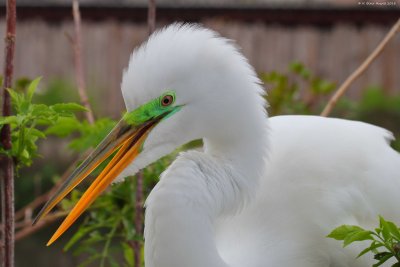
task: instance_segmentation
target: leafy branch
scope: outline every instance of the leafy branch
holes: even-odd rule
[[[46,137],[45,130],[52,126],[62,125],[64,119],[71,118],[75,118],[75,112],[87,110],[83,107],[75,103],[61,103],[52,105],[38,104],[31,103],[33,96],[37,88],[41,78],[37,78],[28,85],[26,92],[19,92],[12,89],[8,89],[11,99],[15,115],[0,117],[0,125],[10,124],[11,128],[12,149],[7,151],[4,147],[0,147],[0,154],[6,155],[14,158],[17,164],[17,168],[24,166],[30,166],[34,158],[38,157],[38,152],[37,141]]]
[[[55,135],[63,138],[73,135],[73,139],[69,144],[70,148],[78,152],[84,152],[96,146],[108,133],[114,126],[116,122],[107,118],[100,119],[91,124],[86,121],[80,121],[74,114],[78,111],[87,111],[84,107],[74,103],[54,104],[50,105],[33,103],[32,100],[41,78],[37,78],[31,82],[26,83],[20,90],[9,90],[16,115],[4,117],[0,117],[0,125],[7,123],[11,124],[12,130],[12,138],[14,150],[8,152],[1,148],[0,152],[12,156],[19,167],[28,166],[32,163],[33,159],[38,156],[37,145],[38,140],[45,138],[49,135]],[[98,259],[100,266],[115,266],[116,260],[111,256],[114,250],[114,239],[119,240],[127,266],[134,266],[134,255],[130,242],[141,240],[141,233],[136,234],[134,217],[136,213],[135,195],[136,189],[132,178],[129,181],[116,186],[100,198],[91,209],[86,221],[69,242],[69,246],[73,245],[84,236],[90,235],[75,247],[76,253],[85,252],[91,254],[81,266]],[[26,212],[30,213],[48,198],[48,194],[46,194],[16,213],[21,220],[16,223],[17,230],[16,239],[24,238],[46,225],[66,215],[82,193],[77,190],[72,193],[70,198],[61,202],[61,208],[48,216],[36,225],[31,228],[31,215],[26,216]],[[104,245],[103,249],[99,251],[92,249],[87,250],[87,244]],[[168,165],[164,164],[162,168],[155,168],[160,172]],[[116,210],[120,212],[115,216]],[[107,234],[102,233],[107,230]],[[73,166],[77,165],[76,161]]]
[[[326,96],[334,90],[336,86],[334,82],[324,79],[311,72],[306,66],[299,62],[292,62],[288,67],[287,73],[282,73],[275,71],[260,74],[261,80],[269,87],[267,99],[270,106],[268,110],[271,115],[294,114],[314,114],[319,112],[321,99]]]
[[[358,226],[350,225],[342,225],[333,230],[327,237],[342,241],[343,241],[343,248],[355,242],[364,241],[368,240],[371,242],[369,246],[360,252],[357,257],[358,258],[370,252],[374,253],[374,259],[378,261],[372,267],[376,267],[380,266],[393,257],[398,261],[391,267],[400,267],[400,228],[392,222],[386,220],[381,216],[379,216],[379,227],[372,231],[370,230],[366,230]]]
[[[31,165],[34,158],[39,157],[37,144],[40,139],[44,139],[49,135],[56,135],[65,137],[69,134],[78,132],[79,134],[71,143],[70,147],[75,150],[82,151],[94,146],[104,137],[113,126],[115,122],[109,119],[103,119],[98,121],[92,125],[85,121],[80,122],[74,114],[79,111],[86,111],[85,108],[75,103],[59,103],[50,105],[33,103],[34,96],[40,81],[40,77],[32,81],[26,79],[18,80],[14,89],[7,89],[11,97],[15,115],[11,116],[0,117],[0,127],[6,124],[10,124],[11,128],[12,150],[7,150],[0,146],[0,154],[6,155],[12,157],[16,163],[17,168]],[[45,226],[57,220],[66,214],[66,210],[54,212],[44,220],[33,227],[31,225],[33,211],[46,201],[54,190],[54,187],[50,191],[40,196],[17,212],[15,218],[16,222],[15,226],[16,230],[15,240],[19,240],[35,232]],[[70,168],[63,174],[60,180],[56,183],[55,188],[76,166],[77,162],[74,162]]]
[[[82,254],[86,255],[86,260],[78,266],[83,267],[95,263],[99,266],[121,266],[117,264],[117,259],[123,257],[125,263],[122,266],[131,267],[137,266],[138,260],[142,266],[143,253],[142,238],[142,233],[136,230],[136,223],[135,219],[137,215],[136,204],[137,184],[134,177],[128,177],[124,182],[114,185],[97,199],[89,209],[88,214],[77,230],[63,249],[67,251],[73,250],[75,255]],[[157,178],[173,160],[174,155],[163,158],[143,170],[145,195],[147,195],[151,189],[157,182]],[[71,193],[71,198],[62,201],[62,210],[70,210],[80,197],[82,193],[76,190]],[[136,241],[139,242],[139,258],[136,251],[132,249]],[[100,246],[102,249],[96,249]]]

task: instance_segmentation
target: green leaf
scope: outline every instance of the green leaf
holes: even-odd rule
[[[377,248],[382,247],[385,245],[381,243],[375,243],[373,242],[370,246],[359,253],[357,257],[358,258],[362,256],[370,251],[372,251],[372,252],[377,249]]]
[[[85,241],[86,244],[92,244],[97,243],[104,240],[107,240],[108,236],[106,235],[101,234],[99,230],[94,230],[96,231],[91,231],[89,234],[89,236]]]
[[[67,211],[72,209],[82,195],[82,194],[83,193],[78,190],[73,190],[71,193],[70,198],[64,198],[60,203],[62,209]]]
[[[338,240],[344,240],[347,236],[356,232],[366,231],[364,229],[358,226],[350,225],[342,225],[333,230],[327,237],[332,238]]]
[[[88,265],[96,260],[101,258],[101,255],[99,254],[95,254],[89,257],[84,261],[77,266],[80,267],[84,267],[88,266]]]
[[[84,151],[90,148],[95,147],[100,143],[111,130],[117,122],[111,120],[107,118],[96,120],[95,124],[92,125],[85,122],[81,124],[82,126],[80,130],[81,132],[81,136],[73,140],[69,145],[69,147],[77,151]]]
[[[78,104],[74,103],[60,103],[50,106],[51,109],[59,113],[72,113],[80,111],[86,111],[88,110],[84,107]]]
[[[8,116],[6,117],[0,117],[0,125],[9,124],[17,123],[17,117],[15,116]]]
[[[132,267],[134,267],[134,255],[132,247],[130,247],[127,243],[123,242],[121,243],[123,250],[124,258],[127,264],[127,266]]]
[[[367,89],[363,94],[362,101],[361,99],[360,105],[361,103],[360,108],[363,110],[372,110],[377,109],[382,106],[386,104],[386,102],[387,102],[383,93],[383,88],[371,86],[367,88]]]
[[[25,99],[24,99],[20,102],[19,113],[23,114],[27,114],[31,105],[32,104]]]
[[[20,113],[21,102],[22,103],[24,99],[24,96],[21,94],[11,89],[7,89],[8,93],[9,92],[11,99],[13,108],[15,109],[16,113]]]
[[[293,72],[299,75],[303,78],[307,80],[308,79],[311,77],[311,73],[302,63],[298,62],[293,62],[289,65],[289,69]]]
[[[385,240],[389,239],[391,235],[390,234],[390,228],[388,224],[385,219],[381,216],[379,216],[380,223],[380,227],[382,230],[382,235]]]
[[[42,78],[43,77],[38,77],[32,81],[29,85],[27,91],[27,101],[30,102],[32,101],[32,98],[38,85]]]
[[[80,129],[82,127],[80,122],[74,117],[59,117],[56,123],[46,129],[46,134],[51,134],[56,135],[60,137],[65,137]]]
[[[44,132],[43,134],[43,132],[39,130],[34,128],[30,128],[29,130],[28,128],[28,133],[26,134],[31,135],[41,138],[45,138],[46,136]]]
[[[381,252],[383,253],[376,254],[374,258],[378,260],[378,263],[374,264],[373,267],[377,267],[380,266],[392,257],[393,257],[393,254],[389,252]]]
[[[345,247],[350,244],[357,241],[372,240],[373,240],[372,236],[370,231],[366,231],[360,230],[362,231],[356,231],[347,235],[343,243],[343,247]]]
[[[394,223],[390,221],[386,221],[387,225],[387,229],[388,228],[390,233],[395,237],[397,241],[400,241],[400,231],[399,229]]]
[[[27,149],[23,149],[19,155],[16,153],[14,154],[18,156],[17,159],[18,160],[20,161],[22,165],[29,166],[32,164],[31,154],[29,153]]]
[[[32,81],[32,80],[26,77],[19,77],[14,83],[13,89],[18,92],[26,92],[26,89]]]
[[[313,80],[311,82],[311,91],[315,94],[320,94],[325,95],[329,93],[335,89],[335,84],[326,80],[325,80],[318,78],[313,78]]]
[[[7,90],[9,93],[12,100],[12,101],[19,102],[20,98],[21,100],[21,95],[17,92],[11,89],[7,89]]]
[[[42,116],[48,118],[48,117],[53,115],[54,113],[50,110],[48,106],[43,104],[33,104],[31,107],[31,113],[33,116],[40,117]]]
[[[95,226],[81,227],[78,230],[72,237],[64,247],[63,249],[64,251],[68,251],[69,249],[86,235],[90,233],[98,227],[97,225],[93,225]]]

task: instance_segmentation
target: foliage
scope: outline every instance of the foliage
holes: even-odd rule
[[[40,88],[35,94],[33,98],[36,102],[44,104],[49,105],[62,102],[79,102],[79,95],[74,85],[69,81],[57,79],[50,79],[47,83],[46,87]]]
[[[20,162],[24,162],[24,166],[31,164],[33,159],[37,154],[37,139],[52,135],[70,140],[68,146],[72,151],[82,153],[96,146],[117,122],[107,118],[101,118],[91,124],[75,116],[75,111],[83,111],[82,107],[76,104],[57,104],[53,102],[62,101],[60,95],[69,90],[68,85],[58,82],[53,82],[49,84],[50,89],[44,93],[34,94],[38,81],[31,82],[27,79],[18,81],[14,91],[15,113],[14,119],[0,118],[0,125],[4,124],[6,120],[11,120],[13,131],[13,147],[18,149],[18,142],[36,145],[26,149],[28,153],[23,161],[18,153],[11,154]],[[98,266],[133,266],[134,258],[131,245],[134,240],[142,241],[141,233],[136,233],[134,225],[136,189],[136,183],[134,177],[129,177],[122,183],[114,185],[99,197],[89,209],[79,227],[65,247],[68,251],[72,250],[75,255],[82,254],[88,256],[80,266],[87,266],[91,264]],[[273,115],[288,114],[317,114],[321,111],[327,97],[336,87],[335,83],[321,78],[314,74],[302,64],[295,62],[290,65],[286,73],[272,72],[259,75],[269,89],[268,100],[270,104],[269,113]],[[374,87],[367,89],[358,102],[345,98],[340,101],[334,113],[341,117],[369,121],[388,128],[398,134],[400,132],[399,125],[381,125],[389,113],[388,123],[400,121],[400,98],[386,96],[381,88]],[[145,198],[157,182],[160,174],[172,160],[175,154],[159,160],[143,170],[144,182],[144,194]],[[75,189],[69,199],[63,200],[60,208],[66,211],[70,210],[82,194],[82,189]],[[383,237],[383,231],[366,234],[362,234],[363,229],[352,226],[351,230],[359,232],[349,241],[354,242],[364,236],[375,238],[377,242],[385,242],[376,235]],[[45,118],[32,117],[32,110],[43,109],[49,113],[39,113]],[[202,142],[196,141],[183,149],[200,146]],[[17,118],[25,117],[24,124],[17,124]],[[380,253],[385,246],[370,249]],[[21,127],[25,129],[21,139],[20,131]],[[38,102],[43,104],[32,104],[32,98]],[[393,244],[392,250],[398,249],[398,245]],[[377,121],[370,121],[375,115]],[[95,176],[99,169],[91,175]],[[40,136],[33,138],[35,133]],[[30,141],[24,141],[30,136]],[[42,169],[41,175],[46,171]]]
[[[268,94],[267,99],[270,105],[268,110],[271,115],[294,114],[317,114],[322,107],[321,99],[330,93],[336,88],[336,84],[330,81],[321,78],[314,74],[302,64],[298,62],[292,62],[288,68],[288,73],[280,73],[275,71],[260,74],[260,78],[268,86]],[[301,99],[305,96],[305,99]]]
[[[398,123],[400,120],[400,96],[390,96],[386,94],[384,88],[377,86],[369,86],[362,93],[360,101],[356,102],[344,99],[339,103],[336,115],[340,117],[345,117],[366,122],[383,127],[392,131],[395,135],[396,139],[393,143],[393,147],[399,151],[400,151],[400,124]]]
[[[136,188],[135,177],[127,177],[124,182],[114,185],[108,190],[97,198],[93,205],[88,210],[88,215],[81,224],[77,230],[64,248],[67,251],[72,249],[75,255],[86,254],[88,258],[78,266],[83,267],[95,263],[101,266],[118,266],[117,261],[118,258],[123,258],[125,264],[121,266],[134,267],[134,257],[131,245],[133,241],[138,241],[142,244],[143,238],[142,233],[136,233],[134,222],[135,222]],[[160,175],[172,161],[179,151],[200,146],[202,141],[196,140],[178,149],[170,155],[166,156],[155,162],[143,170],[144,196],[146,197],[157,182]],[[62,209],[67,211],[71,209],[83,194],[76,189],[71,195],[71,199],[64,199],[62,202]],[[70,144],[74,144],[78,140],[86,140],[86,138],[92,136],[92,131],[81,131],[81,136]],[[100,142],[109,131],[98,131],[102,133],[96,137]],[[79,129],[88,125],[83,126],[76,127]],[[94,124],[91,128],[97,128]]]
[[[298,62],[294,62],[289,65],[287,72],[283,73],[274,71],[260,74],[260,77],[265,84],[267,88],[268,95],[266,97],[270,105],[268,111],[270,116],[291,114],[318,115],[322,110],[329,94],[335,89],[336,83],[322,78],[314,74],[302,64]],[[394,148],[400,151],[400,111],[400,96],[390,96],[386,94],[384,88],[377,86],[369,86],[362,91],[360,99],[356,101],[345,96],[340,99],[332,114],[333,117],[345,118],[354,120],[358,120],[378,125],[392,131],[397,139],[393,143]]]
[[[115,126],[116,122],[108,118],[104,118],[96,120],[93,124],[90,124],[86,121],[80,121],[75,117],[65,117],[63,118],[59,118],[58,123],[53,125],[46,130],[46,134],[52,134],[56,135],[60,137],[66,137],[72,134],[78,133],[78,136],[76,137],[70,142],[69,147],[73,150],[79,152],[83,152],[95,147],[112,129]]]
[[[12,129],[13,150],[9,153],[0,147],[0,152],[12,156],[18,163],[18,167],[29,166],[38,155],[37,141],[50,135],[54,135],[63,138],[72,137],[68,147],[73,150],[81,153],[95,147],[113,128],[116,122],[107,118],[98,119],[93,125],[78,119],[74,113],[78,111],[86,111],[83,107],[75,103],[49,104],[55,101],[46,95],[34,95],[40,82],[40,78],[31,81],[23,77],[16,82],[14,91],[9,88],[15,115],[0,118],[0,125],[10,124]],[[134,225],[135,205],[135,184],[132,177],[127,178],[125,182],[114,186],[104,194],[98,198],[94,205],[89,209],[88,215],[66,246],[66,250],[73,248],[75,254],[87,253],[88,257],[80,266],[85,266],[93,262],[98,262],[100,266],[118,266],[117,259],[112,256],[117,251],[123,251],[122,256],[125,260],[125,266],[133,266],[134,261],[132,249],[130,245],[133,240],[141,240],[141,233],[136,234]],[[158,176],[166,167],[170,163],[171,159],[167,157],[153,164],[144,171],[146,193],[155,185]],[[82,194],[78,189],[71,193],[70,199],[64,199],[61,203],[61,210],[70,210]],[[46,103],[37,104],[33,103],[33,99],[39,99]],[[48,92],[54,95],[51,88]],[[102,246],[101,251],[95,248]]]
[[[95,263],[99,266],[119,266],[134,267],[134,258],[131,245],[133,241],[143,242],[142,233],[136,233],[134,224],[135,220],[135,211],[136,185],[134,177],[129,177],[123,182],[112,186],[112,188],[98,198],[94,204],[89,209],[89,214],[81,224],[67,244],[64,249],[67,250],[73,249],[75,255],[86,254],[87,259],[78,266],[82,267]],[[145,183],[146,193],[154,186],[160,173],[168,166],[172,159],[171,156],[163,158],[150,166],[143,173]],[[81,195],[78,191],[74,191],[70,200],[63,201],[63,209],[68,210],[72,208]],[[124,265],[118,265],[118,258],[124,258]],[[100,247],[102,249],[95,249]]]
[[[68,250],[73,249],[76,254],[87,253],[87,260],[80,265],[85,266],[91,263],[97,263],[101,266],[116,266],[117,258],[123,256],[125,262],[123,266],[133,266],[133,254],[129,243],[134,240],[142,240],[141,233],[136,233],[133,223],[135,210],[134,199],[136,194],[134,180],[128,177],[125,182],[117,185],[97,199],[95,203],[89,210],[89,214],[64,249]],[[265,83],[274,85],[269,94],[268,99],[271,105],[270,110],[272,114],[318,114],[322,108],[323,99],[335,88],[335,84],[311,74],[309,70],[299,63],[292,63],[289,68],[289,74],[283,74],[276,72],[260,75]],[[343,101],[349,105],[339,104],[339,110],[349,109],[347,116],[361,117],[364,111],[368,111],[374,105],[377,109],[383,107],[392,110],[399,108],[395,103],[388,107],[387,101],[393,101],[379,90],[382,95],[380,103],[372,102],[373,93],[368,89],[362,97],[361,101],[357,103],[347,99]],[[174,156],[169,156],[155,163],[144,170],[145,196],[149,193],[157,181],[159,175],[171,161]],[[350,241],[363,238],[371,234],[361,231],[359,227],[354,226],[351,230],[359,229]],[[92,136],[87,132],[81,132],[82,139]],[[304,100],[300,99],[303,94],[309,96]],[[295,80],[291,79],[288,75],[295,75]],[[99,250],[94,248],[101,245],[104,247]],[[194,146],[199,145],[198,141]],[[76,198],[79,193],[75,193]],[[75,198],[71,203],[75,203]]]
[[[126,181],[125,183],[114,185],[112,189],[98,199],[90,209],[89,215],[85,219],[73,236],[67,244],[64,249],[68,250],[75,246],[74,251],[75,255],[85,253],[89,256],[78,266],[85,266],[93,262],[99,261],[99,266],[119,266],[113,255],[119,248],[119,251],[125,251],[126,245],[137,238],[134,225],[135,203],[135,193],[134,183]],[[63,208],[67,210],[71,209],[81,195],[75,190],[71,199],[63,202]],[[126,259],[127,266],[131,266],[132,258]],[[95,248],[101,246],[103,247],[99,250]]]
[[[343,225],[338,227],[331,232],[327,237],[342,241],[343,241],[343,248],[355,242],[364,241],[369,241],[370,245],[358,254],[357,258],[362,256],[369,252],[374,253],[374,259],[378,261],[372,266],[375,267],[380,266],[391,258],[395,258],[398,261],[391,267],[400,267],[400,228],[392,222],[386,220],[380,216],[379,219],[380,223],[378,228],[373,231],[364,229],[358,226],[350,225]]]
[[[0,125],[11,124],[12,140],[12,149],[9,151],[0,146],[0,154],[5,154],[14,158],[18,167],[31,165],[33,158],[38,157],[37,148],[37,141],[41,138],[45,138],[47,134],[42,130],[58,124],[60,120],[68,118],[74,118],[74,113],[78,111],[85,111],[85,108],[75,103],[61,103],[52,105],[36,104],[32,103],[32,98],[36,90],[41,78],[38,78],[29,83],[25,81],[16,84],[21,88],[27,87],[26,91],[8,89],[11,99],[15,115],[4,117],[0,117]]]

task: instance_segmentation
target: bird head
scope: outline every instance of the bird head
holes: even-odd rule
[[[43,217],[77,185],[84,179],[103,161],[114,153],[113,158],[87,190],[51,239],[48,246],[70,227],[73,223],[108,185],[136,172],[182,145],[196,139],[212,140],[218,147],[215,151],[227,150],[232,142],[236,142],[252,125],[264,115],[264,101],[261,95],[263,91],[253,69],[231,41],[223,38],[214,32],[196,25],[174,24],[152,35],[147,42],[132,53],[128,68],[124,71],[121,87],[127,110],[118,124],[83,163],[77,168],[42,209],[36,220]]]

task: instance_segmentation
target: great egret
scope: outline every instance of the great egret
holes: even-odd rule
[[[360,122],[312,116],[280,116],[267,119],[263,90],[254,70],[231,41],[221,37],[215,32],[196,25],[174,24],[152,35],[149,40],[132,54],[129,65],[123,76],[122,91],[128,112],[115,128],[93,153],[72,175],[43,209],[38,218],[44,215],[108,156],[119,148],[117,154],[81,198],[49,242],[54,242],[112,181],[123,179],[191,140],[203,138],[205,151],[191,151],[182,153],[163,174],[146,201],[145,234],[145,261],[147,267],[277,267],[366,266],[372,262],[366,257],[355,260],[358,250],[356,246],[344,250],[339,243],[324,237],[334,228],[342,224],[374,225],[378,214],[395,221],[400,222],[400,155],[388,145],[394,137],[387,130]]]

